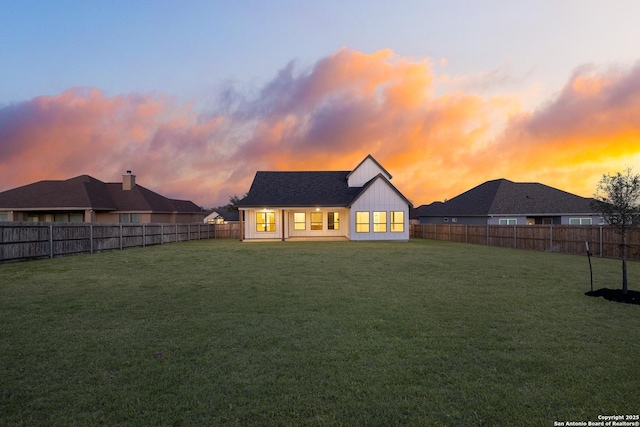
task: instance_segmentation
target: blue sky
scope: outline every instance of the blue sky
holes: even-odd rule
[[[135,169],[143,186],[207,206],[224,203],[230,195],[245,193],[256,170],[326,168],[349,169],[371,153],[397,178],[395,184],[418,205],[452,197],[488,179],[502,178],[540,182],[590,197],[600,174],[640,164],[640,0],[478,1],[118,1],[0,1],[0,191],[40,179],[64,179],[84,173],[106,181],[116,181],[124,170]],[[441,180],[455,169],[456,180]]]
[[[41,95],[53,95],[75,86],[97,86],[109,94],[158,91],[186,99],[196,100],[230,80],[242,85],[261,85],[292,60],[306,66],[344,46],[366,52],[389,48],[399,55],[436,61],[446,59],[445,71],[451,74],[469,74],[507,68],[514,81],[528,83],[538,80],[551,91],[569,77],[575,67],[585,63],[626,63],[636,61],[640,56],[640,24],[640,2],[630,1],[357,1],[318,1],[2,1],[0,20],[0,56],[4,65],[0,67],[0,101],[4,103],[21,101]]]

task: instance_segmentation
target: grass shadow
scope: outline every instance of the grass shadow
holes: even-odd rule
[[[606,300],[623,303],[640,305],[640,292],[636,291],[628,290],[627,295],[623,294],[622,289],[614,289],[602,288],[595,291],[589,291],[584,293],[588,296],[599,297],[604,297]]]

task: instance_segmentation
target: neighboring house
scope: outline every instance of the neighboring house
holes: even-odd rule
[[[121,183],[105,183],[90,176],[84,175],[61,181],[46,180],[5,191],[0,193],[0,221],[24,221],[106,223],[188,223],[201,222],[204,215],[201,208],[190,201],[170,199],[136,184],[135,177],[128,170]]]
[[[212,213],[208,215],[204,218],[204,223],[215,224],[225,224],[233,222],[238,222],[239,214],[238,210],[229,210],[224,207],[214,209]]]
[[[592,199],[582,197],[538,183],[518,183],[503,179],[499,179],[486,182],[459,195],[445,202],[436,202],[416,208],[412,213],[412,219],[418,219],[420,223],[451,224],[527,225],[541,224],[565,224],[580,225],[601,224],[602,218],[591,210]]]
[[[353,171],[279,172],[257,172],[247,196],[238,203],[242,235],[241,239],[247,241],[304,239],[389,240],[407,241],[409,237],[409,210],[412,204],[390,183],[391,175],[369,154]]]

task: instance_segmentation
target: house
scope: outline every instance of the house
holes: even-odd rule
[[[562,224],[583,225],[598,224],[602,222],[602,218],[591,210],[592,199],[579,196],[539,183],[518,183],[505,179],[498,179],[486,182],[444,202],[436,202],[416,208],[412,213],[412,218],[418,219],[420,223],[445,224],[449,223],[466,224],[513,225]]]
[[[190,201],[170,199],[137,184],[135,180],[136,176],[127,171],[122,182],[106,183],[87,175],[83,175],[65,180],[45,180],[8,190],[0,193],[0,221],[25,221],[107,223],[188,223],[201,222],[204,215],[201,208]]]
[[[238,222],[239,214],[237,210],[231,210],[224,207],[214,209],[209,215],[204,218],[204,223],[213,224],[224,224],[234,222]]]
[[[241,240],[250,241],[305,239],[376,240],[408,241],[409,237],[409,210],[412,205],[391,183],[391,175],[369,154],[353,171],[257,171],[247,196],[238,203],[240,215]]]

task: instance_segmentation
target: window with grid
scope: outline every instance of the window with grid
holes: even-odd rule
[[[356,232],[370,232],[370,213],[367,211],[356,211]]]
[[[303,212],[297,212],[295,213],[294,214],[294,230],[305,230],[306,228],[306,214]]]
[[[390,223],[391,228],[391,232],[403,232],[404,230],[404,212],[402,211],[392,211],[390,220],[391,224]]]
[[[323,224],[322,225],[323,219],[323,217],[322,212],[312,212],[311,215],[311,230],[322,230]]]
[[[275,231],[275,212],[256,212],[256,231],[261,232],[271,232]]]
[[[375,211],[377,212],[373,212],[373,231],[376,232],[386,232],[387,230],[387,212],[385,211]]]

